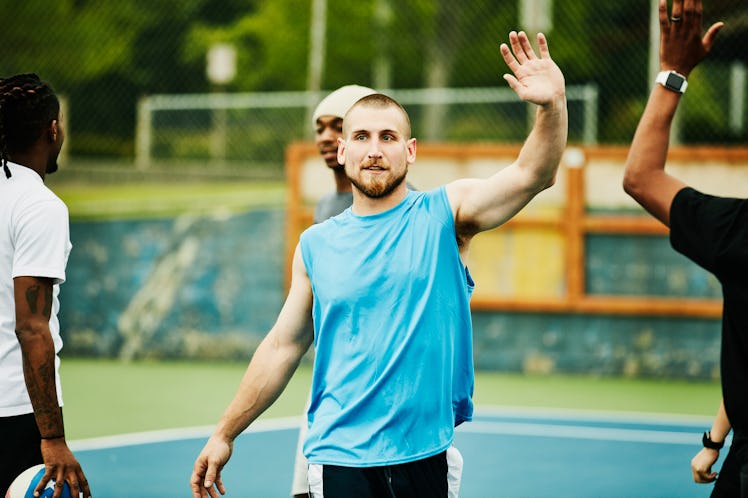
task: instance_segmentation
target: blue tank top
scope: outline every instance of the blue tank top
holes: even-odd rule
[[[395,208],[372,216],[355,216],[350,208],[335,217],[307,229],[300,238],[301,253],[314,293],[315,361],[308,417],[309,429],[303,452],[310,463],[360,467],[399,464],[428,457],[445,450],[451,444],[455,425],[472,418],[473,367],[472,358],[472,328],[469,304],[473,283],[459,257],[453,217],[444,187],[430,192],[410,192]]]

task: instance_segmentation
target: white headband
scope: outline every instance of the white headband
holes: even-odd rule
[[[357,85],[346,85],[332,92],[319,103],[314,112],[312,117],[313,125],[316,125],[317,119],[322,116],[328,115],[343,118],[347,112],[357,101],[366,96],[376,93],[376,91],[370,88]]]

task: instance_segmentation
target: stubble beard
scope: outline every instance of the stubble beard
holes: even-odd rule
[[[392,193],[405,179],[407,172],[407,167],[406,170],[399,176],[380,179],[381,178],[375,178],[367,183],[362,182],[355,178],[349,177],[352,184],[365,196],[372,199],[377,199],[385,197]]]

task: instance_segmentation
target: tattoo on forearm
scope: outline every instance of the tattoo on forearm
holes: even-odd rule
[[[41,434],[64,434],[64,429],[56,393],[54,359],[39,363],[35,366],[28,353],[22,349],[24,375],[30,398],[34,407],[34,412]]]
[[[44,301],[42,305],[41,313],[46,317],[50,316],[52,307],[52,288],[48,286],[42,286],[38,284],[37,285],[33,285],[27,288],[25,294],[27,303],[32,314],[37,314],[39,311],[39,298],[41,293]]]
[[[26,296],[26,300],[30,310],[33,314],[37,314],[37,303],[38,297],[40,290],[40,285],[34,285],[27,288],[25,294]]]

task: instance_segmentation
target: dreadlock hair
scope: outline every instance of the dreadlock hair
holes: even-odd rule
[[[58,99],[50,85],[42,81],[36,74],[28,73],[0,79],[0,159],[7,179],[11,177],[11,173],[7,163],[12,153],[26,150],[37,141],[46,127],[54,120],[59,118],[60,103]]]

